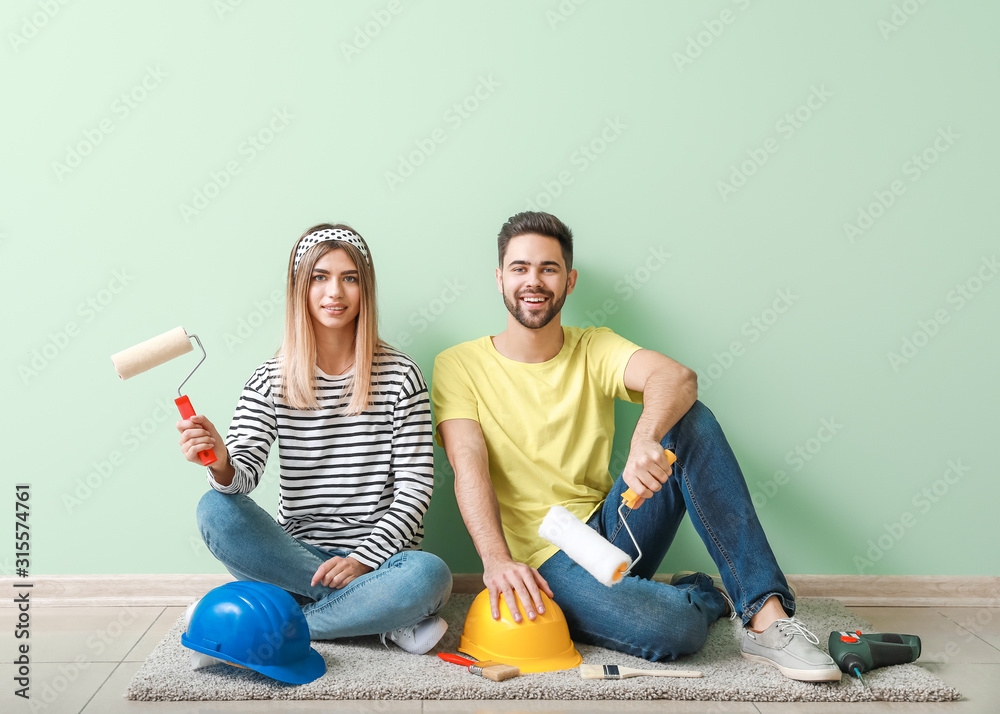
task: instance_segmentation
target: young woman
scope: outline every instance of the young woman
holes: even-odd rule
[[[451,594],[452,574],[439,557],[418,550],[423,534],[422,520],[430,501],[433,484],[432,432],[428,393],[419,368],[409,357],[378,340],[375,277],[370,250],[360,235],[348,226],[323,224],[309,229],[297,242],[289,259],[284,342],[277,356],[259,367],[245,385],[225,441],[203,414],[177,423],[185,459],[199,464],[198,452],[214,448],[218,461],[207,468],[210,489],[198,504],[198,524],[207,547],[237,579],[271,583],[288,591],[301,605],[313,640],[377,634],[419,655],[434,647],[448,627],[436,614]],[[272,444],[278,438],[280,457],[280,493],[277,523],[247,495],[259,483]]]

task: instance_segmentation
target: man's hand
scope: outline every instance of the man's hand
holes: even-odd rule
[[[516,623],[522,620],[517,603],[518,598],[529,620],[534,620],[537,614],[544,614],[545,610],[539,590],[540,587],[551,599],[554,595],[547,582],[536,570],[522,563],[510,560],[497,563],[484,564],[484,583],[488,589],[492,616],[497,621],[500,617],[498,598],[501,591]]]
[[[373,571],[371,567],[363,564],[349,556],[345,557],[335,556],[319,566],[311,581],[311,587],[321,583],[325,586],[337,589],[343,588],[355,579],[360,576]]]
[[[694,371],[655,351],[639,349],[629,360],[624,375],[625,386],[630,390],[642,392],[643,409],[633,434],[629,456],[622,476],[626,483],[638,497],[636,508],[660,489],[672,472],[659,442],[697,401],[697,376]]]
[[[637,509],[649,497],[659,490],[673,472],[662,447],[659,442],[647,439],[633,440],[627,462],[622,477],[631,490],[639,497],[634,507]]]
[[[500,617],[498,599],[501,592],[516,623],[523,620],[517,605],[518,598],[529,620],[534,620],[537,613],[544,613],[544,605],[541,599],[539,587],[551,598],[553,594],[548,584],[537,570],[512,559],[502,529],[498,502],[490,479],[486,443],[479,423],[469,419],[452,419],[441,422],[438,427],[449,460],[454,470],[456,499],[466,525],[484,565],[483,582],[488,589],[492,617],[497,621]]]

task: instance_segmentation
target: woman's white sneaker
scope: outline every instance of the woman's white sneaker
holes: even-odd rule
[[[381,634],[381,640],[384,645],[387,638],[406,651],[415,654],[424,654],[434,647],[440,640],[448,629],[448,623],[442,618],[435,616],[431,616],[411,626],[401,628]]]
[[[193,670],[197,670],[224,663],[224,661],[203,653],[192,651],[190,658],[191,666]],[[185,630],[190,626],[191,620],[195,609],[200,601],[200,599],[189,605],[185,613]]]

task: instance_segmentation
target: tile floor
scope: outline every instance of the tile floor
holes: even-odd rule
[[[9,713],[42,711],[46,714],[162,714],[233,712],[412,712],[416,713],[471,712],[486,714],[496,712],[743,712],[764,714],[809,713],[904,712],[971,714],[1000,713],[1000,608],[902,608],[862,607],[850,608],[875,625],[877,630],[920,634],[924,648],[919,664],[964,693],[963,701],[944,704],[837,704],[651,701],[647,702],[528,701],[520,702],[468,701],[408,701],[398,702],[328,701],[298,702],[132,702],[121,698],[132,676],[183,611],[181,607],[54,607],[33,609],[31,628],[31,703],[13,696],[17,640],[13,636],[13,608],[0,608],[0,618],[10,624],[0,627],[0,683],[0,712]]]

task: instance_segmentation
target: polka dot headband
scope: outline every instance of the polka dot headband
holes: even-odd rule
[[[367,247],[359,235],[350,230],[337,228],[319,230],[309,234],[300,241],[296,250],[293,269],[293,274],[297,272],[297,268],[302,257],[307,250],[320,243],[328,241],[340,241],[349,243],[359,249],[366,261],[370,265],[370,260]]]

